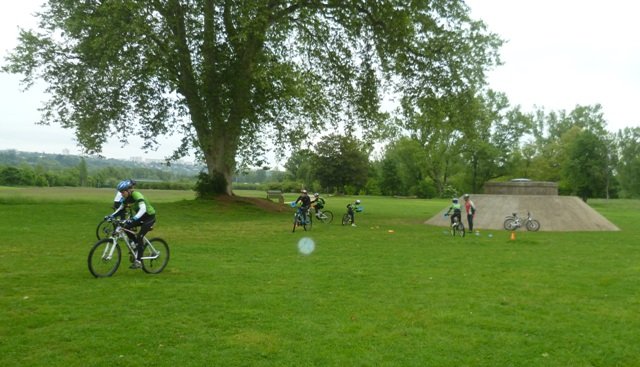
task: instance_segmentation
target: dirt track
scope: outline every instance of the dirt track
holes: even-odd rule
[[[504,218],[514,212],[526,218],[527,211],[531,212],[532,217],[540,222],[541,226],[540,231],[619,231],[618,227],[613,224],[577,197],[536,195],[479,195],[471,195],[471,199],[475,204],[477,211],[474,221],[474,229],[489,229],[498,230],[503,229]],[[444,207],[441,212],[424,223],[437,226],[449,226],[449,217],[442,216],[448,209]],[[463,220],[466,227],[466,216],[463,212]],[[465,202],[461,199],[461,203]]]

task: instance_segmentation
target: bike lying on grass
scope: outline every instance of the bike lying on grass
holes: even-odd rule
[[[136,232],[124,227],[124,221],[110,218],[109,222],[113,224],[114,228],[108,238],[102,239],[95,243],[89,252],[88,259],[89,272],[96,277],[108,277],[113,275],[118,268],[121,262],[121,242],[127,248],[129,255],[129,259],[132,264],[135,261],[137,253],[136,251],[137,245],[134,240],[130,239],[128,235],[136,236]],[[144,244],[142,256],[140,258],[143,271],[147,273],[156,274],[162,272],[169,260],[170,254],[168,243],[160,238],[153,238],[149,239],[143,237]]]
[[[466,233],[464,225],[460,219],[460,215],[454,215],[453,220],[453,221],[450,226],[450,231],[451,235],[455,237],[456,235],[462,237],[464,237]],[[449,216],[445,213],[445,217]]]
[[[527,219],[518,216],[517,213],[512,213],[512,216],[507,216],[503,224],[505,230],[513,231],[523,226],[524,225],[528,231],[538,231],[540,228],[540,222],[532,218],[530,212],[527,212]]]

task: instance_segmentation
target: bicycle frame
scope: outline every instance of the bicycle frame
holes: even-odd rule
[[[112,234],[110,238],[112,240],[110,246],[106,246],[102,256],[103,259],[111,259],[119,240],[124,240],[125,243],[129,251],[129,253],[135,257],[137,256],[137,244],[131,242],[130,238],[128,237],[127,233],[131,234],[135,236],[137,235],[135,231],[126,228],[122,226],[123,222],[115,220],[116,227]],[[153,246],[151,242],[144,236],[143,240],[146,246],[153,250],[150,252],[156,255],[152,256],[141,257],[140,260],[153,260],[158,258],[158,252]]]

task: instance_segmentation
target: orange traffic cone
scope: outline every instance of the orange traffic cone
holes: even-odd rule
[[[512,231],[510,236],[510,240],[515,241],[513,240],[517,240],[516,239],[515,231]]]

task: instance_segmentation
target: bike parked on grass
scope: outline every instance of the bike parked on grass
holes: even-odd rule
[[[128,235],[135,237],[137,232],[124,227],[125,221],[114,219],[110,219],[108,223],[113,224],[114,228],[108,238],[102,239],[95,243],[89,252],[88,259],[88,266],[90,273],[96,277],[108,277],[113,275],[117,270],[121,262],[122,253],[121,248],[122,242],[129,252],[129,259],[132,264],[135,261],[137,244]],[[140,258],[143,271],[147,273],[156,274],[162,272],[169,260],[170,254],[168,243],[160,238],[153,238],[149,239],[143,237],[144,244],[142,256]]]
[[[512,213],[512,216],[507,216],[503,224],[505,230],[513,231],[523,226],[524,225],[528,231],[538,231],[540,228],[540,224],[538,220],[532,218],[530,212],[527,212],[527,219],[518,216],[517,213]]]

